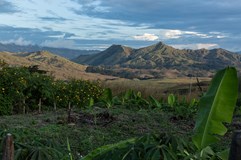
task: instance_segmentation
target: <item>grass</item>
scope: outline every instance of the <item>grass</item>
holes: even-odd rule
[[[150,96],[150,95],[158,99],[161,97],[166,98],[170,93],[174,93],[181,98],[188,95],[191,87],[192,93],[190,98],[189,96],[189,99],[196,98],[198,98],[201,93],[197,85],[196,86],[197,82],[196,78],[191,78],[193,79],[187,78],[172,78],[174,79],[167,78],[163,78],[165,79],[160,79],[140,80],[132,80],[122,79],[112,80],[102,81],[102,86],[105,88],[110,88],[113,92],[114,95],[117,95],[121,93],[125,92],[131,88],[132,89],[141,92],[143,97],[146,98]],[[199,76],[199,81],[204,83],[204,85],[210,81],[210,78],[200,77]],[[204,90],[204,92],[207,88],[207,86],[202,86]]]
[[[189,135],[193,127],[193,121],[179,120],[172,119],[173,115],[164,113],[160,111],[156,110],[149,111],[145,110],[133,110],[122,108],[114,108],[109,110],[96,108],[92,111],[88,110],[75,110],[72,114],[73,117],[82,117],[69,124],[66,122],[67,116],[67,111],[61,110],[56,113],[52,112],[47,112],[43,114],[30,114],[24,115],[2,116],[0,122],[0,128],[15,135],[17,139],[23,140],[27,139],[33,141],[36,139],[47,139],[53,142],[59,142],[62,146],[62,147],[67,149],[67,144],[66,140],[68,137],[70,146],[74,156],[81,155],[86,155],[87,153],[100,146],[113,143],[130,138],[137,137],[147,133],[157,133],[165,132],[185,136]],[[100,117],[103,112],[113,118],[109,122],[107,117]],[[94,124],[94,119],[95,115],[97,120]]]

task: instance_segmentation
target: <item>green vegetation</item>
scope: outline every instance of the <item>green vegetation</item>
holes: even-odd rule
[[[224,135],[227,131],[226,127],[221,123],[225,122],[230,123],[233,115],[234,107],[236,103],[238,92],[238,84],[237,73],[235,68],[227,68],[218,72],[213,79],[210,87],[207,93],[201,98],[200,102],[200,106],[194,131],[196,132],[193,138],[193,142],[197,148],[195,148],[193,144],[187,140],[173,138],[170,134],[158,136],[145,136],[135,140],[131,139],[115,145],[110,146],[105,146],[98,148],[92,152],[82,159],[86,160],[93,159],[97,160],[102,159],[129,159],[133,160],[138,159],[162,159],[166,160],[187,159],[227,159],[228,155],[226,151],[225,152],[226,154],[216,152],[212,149],[210,145],[218,141],[220,139],[216,135]],[[175,102],[174,95],[170,95],[168,99],[168,103],[172,106]]]
[[[64,108],[75,106],[81,108],[85,107],[89,102],[91,98],[95,100],[99,98],[103,90],[100,86],[98,82],[93,82],[81,80],[77,80],[63,81],[60,80],[56,81],[50,76],[43,74],[39,73],[39,70],[33,72],[32,68],[23,67],[15,68],[9,67],[5,67],[0,70],[0,99],[5,99],[0,102],[0,115],[8,115],[16,113],[23,113],[36,111],[41,112],[44,110],[56,110],[56,107]]]
[[[212,81],[208,91],[200,100],[194,99],[191,100],[185,97],[181,99],[174,94],[169,94],[167,98],[152,96],[143,96],[142,92],[129,89],[127,91],[117,94],[113,94],[113,89],[101,89],[100,83],[81,80],[73,80],[67,81],[55,80],[51,77],[39,72],[39,70],[32,70],[28,67],[13,68],[7,67],[3,67],[0,71],[1,78],[0,81],[0,112],[2,116],[0,123],[0,142],[7,133],[13,133],[15,141],[15,159],[67,159],[76,159],[85,160],[92,159],[96,160],[101,159],[144,159],[167,159],[223,159],[223,154],[227,156],[227,152],[219,152],[224,149],[216,145],[222,143],[225,149],[230,141],[226,139],[225,143],[219,141],[220,135],[224,135],[228,131],[222,123],[231,121],[232,116],[237,96],[237,77],[235,68],[227,68],[219,71]],[[192,131],[194,124],[194,119],[197,119],[194,131]],[[210,135],[208,130],[213,131]],[[221,127],[216,128],[216,124]],[[208,116],[201,116],[204,114]]]

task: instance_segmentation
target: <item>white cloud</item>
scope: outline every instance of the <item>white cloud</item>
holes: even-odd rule
[[[142,35],[137,35],[132,37],[136,40],[154,41],[157,40],[159,37],[154,34],[145,33]]]
[[[176,39],[181,37],[182,33],[182,31],[180,30],[167,30],[164,36],[166,37],[164,38],[171,39]]]
[[[209,49],[218,48],[219,46],[218,44],[212,43],[198,43],[194,44],[181,44],[171,45],[172,47],[180,49],[204,49],[202,48]]]
[[[26,40],[23,39],[25,38],[20,37],[17,39],[12,39],[4,41],[0,41],[1,43],[6,44],[13,44],[11,43],[18,45],[24,46],[34,44],[30,41]]]
[[[51,47],[58,48],[76,48],[76,43],[72,40],[59,39],[55,40],[47,40],[42,43],[41,42],[41,46]]]
[[[202,44],[198,43],[200,44],[195,44],[197,45],[197,49],[203,49],[201,48],[209,49],[216,48],[220,46],[217,44]]]
[[[223,35],[218,35],[217,38],[220,39],[228,37]]]
[[[192,31],[188,31],[176,30],[167,30],[165,31],[164,32],[164,37],[167,39],[176,39],[180,38],[184,36],[194,36],[202,38],[209,38],[213,37],[213,36],[206,34],[201,33]]]
[[[197,32],[189,31],[183,31],[182,34],[189,35],[198,36],[196,37],[205,38],[209,38],[213,37],[210,35]]]
[[[63,35],[50,35],[47,37],[54,38],[64,38],[65,34],[61,34]]]

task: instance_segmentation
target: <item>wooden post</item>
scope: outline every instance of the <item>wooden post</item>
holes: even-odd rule
[[[14,147],[13,136],[9,133],[8,133],[4,140],[3,147],[3,153],[2,160],[14,160]]]
[[[38,113],[41,113],[41,110],[42,100],[43,99],[39,98],[39,101],[38,108],[39,106]]]
[[[56,113],[57,107],[56,102],[54,100],[54,110]]]
[[[241,130],[237,131],[234,131],[231,144],[229,156],[229,160],[241,160]]]
[[[68,105],[68,123],[71,123],[71,102],[69,102]]]

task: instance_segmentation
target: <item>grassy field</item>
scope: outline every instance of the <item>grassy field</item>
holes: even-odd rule
[[[133,110],[117,107],[110,109],[95,108],[92,110],[76,110],[72,112],[73,123],[67,123],[67,111],[63,110],[59,110],[58,112],[48,112],[40,114],[15,115],[11,116],[2,116],[0,121],[1,135],[8,133],[12,133],[18,142],[30,142],[46,140],[53,146],[57,145],[63,149],[67,149],[67,137],[69,141],[74,158],[77,159],[86,154],[94,149],[103,145],[112,144],[130,138],[142,136],[149,133],[159,134],[162,133],[166,133],[180,137],[191,137],[195,123],[195,119],[178,119],[175,115],[157,110]],[[215,146],[218,148],[225,148],[230,144],[231,138],[231,132],[227,133],[223,141]],[[231,131],[234,127],[229,127]]]
[[[185,136],[190,135],[194,124],[193,120],[175,120],[172,114],[167,114],[157,110],[133,110],[122,108],[115,108],[109,109],[110,110],[97,108],[93,110],[76,110],[71,114],[74,120],[73,123],[67,123],[67,111],[61,110],[57,112],[49,112],[41,114],[14,115],[12,116],[2,116],[0,122],[1,134],[8,132],[12,133],[18,141],[25,141],[23,140],[33,141],[36,139],[47,139],[53,143],[57,142],[62,145],[62,147],[67,149],[66,139],[69,138],[71,147],[74,155],[83,155],[100,146],[113,143],[130,138],[141,136],[148,133],[163,133],[163,132],[172,134]]]
[[[114,96],[119,94],[125,92],[130,89],[136,90],[141,92],[143,97],[147,98],[148,96],[152,96],[156,98],[160,98],[161,97],[165,99],[170,93],[174,93],[181,98],[184,96],[190,96],[186,98],[192,99],[193,98],[198,98],[201,93],[202,93],[197,85],[197,81],[196,78],[176,78],[170,79],[164,78],[166,79],[161,79],[139,80],[134,80],[122,79],[112,80],[102,81],[102,86],[106,88],[110,88],[113,92]],[[198,77],[199,81],[204,84],[201,84],[204,92],[207,88],[208,83],[209,85],[210,78],[202,77]],[[189,94],[191,89],[191,97]]]
[[[167,101],[163,100],[161,108],[155,107],[147,107],[139,108],[132,105],[114,105],[107,109],[97,105],[88,109],[73,108],[70,118],[68,115],[68,111],[64,109],[60,109],[55,112],[51,111],[45,111],[40,114],[34,113],[6,116],[1,116],[0,123],[0,133],[2,138],[7,133],[13,133],[16,145],[30,145],[32,150],[41,148],[43,143],[49,145],[61,150],[68,157],[68,139],[74,159],[78,159],[93,150],[101,146],[114,143],[131,138],[141,136],[152,133],[156,134],[165,133],[179,137],[188,138],[191,142],[191,137],[195,123],[196,112],[192,112],[193,116],[177,116],[175,108],[181,107],[185,109],[180,112],[187,112],[186,107],[190,105],[188,101],[184,102],[188,105],[183,105],[181,101],[172,107],[168,106]],[[210,80],[207,78],[199,78],[203,91],[201,91],[194,78],[181,78],[177,79],[147,80],[112,80],[102,81],[102,86],[111,88],[114,94],[117,95],[126,91],[130,88],[141,92],[144,99],[151,95],[157,98],[165,98],[171,93],[175,93],[180,98],[184,96],[190,99],[199,97],[201,93],[205,91]],[[218,143],[213,147],[219,149],[228,148],[231,140],[232,130],[240,128],[241,124],[240,116],[235,116],[233,124],[228,126],[229,131],[220,143]],[[188,97],[191,92],[191,97]]]

